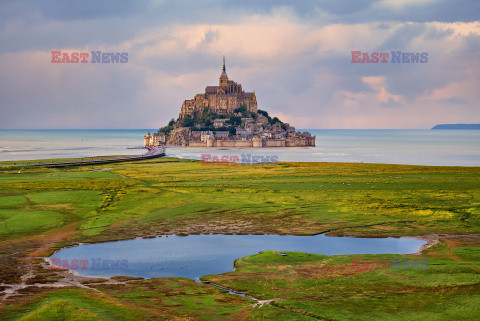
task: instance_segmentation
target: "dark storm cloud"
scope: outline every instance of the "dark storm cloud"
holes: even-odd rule
[[[478,12],[480,12],[480,2],[475,0],[466,0],[454,1],[448,0],[434,1],[426,2],[423,6],[421,1],[412,1],[402,6],[400,0],[397,6],[382,5],[382,1],[378,0],[306,0],[302,1],[278,0],[256,1],[257,0],[236,1],[223,0],[220,5],[218,1],[208,1],[209,5],[201,6],[200,11],[204,8],[210,8],[210,6],[220,6],[231,9],[235,8],[244,10],[248,12],[266,13],[270,12],[273,8],[284,7],[289,7],[299,16],[303,18],[316,18],[318,12],[324,12],[332,16],[333,22],[340,23],[354,23],[378,21],[390,21],[388,20],[423,22],[430,21],[450,22],[459,21],[474,21],[478,20]]]
[[[330,14],[336,22],[351,23],[394,20],[419,22],[432,21],[448,22],[459,21],[477,21],[480,10],[480,2],[475,0],[464,0],[452,1],[448,0],[434,1],[428,1],[424,4],[420,1],[407,3],[401,6],[402,1],[398,1],[398,5],[391,6],[379,0],[325,0],[321,1],[315,0],[294,1],[288,0],[267,0],[263,1],[251,0],[240,1],[222,0],[189,1],[185,0],[170,1],[152,0],[105,0],[101,1],[93,0],[85,0],[81,1],[67,0],[60,1],[54,0],[4,0],[0,5],[0,16],[3,20],[17,16],[20,12],[27,16],[34,14],[39,14],[47,20],[72,20],[79,19],[83,20],[118,17],[128,17],[136,15],[167,22],[176,21],[183,23],[215,20],[223,23],[243,13],[252,14],[267,14],[278,8],[284,7],[291,8],[300,18],[315,18],[317,12],[324,12]]]
[[[15,51],[35,49],[47,50],[54,47],[83,47],[89,45],[109,44],[133,38],[142,30],[164,24],[189,24],[206,23],[227,24],[236,23],[244,17],[255,14],[269,14],[283,8],[290,10],[301,19],[320,25],[331,23],[351,24],[378,21],[411,21],[415,22],[436,21],[444,22],[461,21],[476,21],[480,10],[480,1],[471,0],[451,1],[447,0],[419,5],[406,4],[399,9],[383,5],[378,0],[320,1],[309,0],[296,2],[287,0],[275,1],[240,1],[220,0],[194,1],[114,0],[98,1],[94,0],[78,1],[67,0],[63,1],[49,0],[5,0],[0,3],[0,42],[7,45],[0,47],[1,51]],[[413,32],[412,28],[421,28],[417,26],[408,28],[403,32]],[[380,23],[378,28],[386,28],[388,24]],[[397,34],[400,41],[403,35]]]
[[[151,1],[147,0],[104,0],[100,1],[94,0],[84,0],[80,1],[70,0],[64,0],[60,1],[54,0],[44,0],[40,1],[30,0],[3,0],[0,6],[2,10],[4,18],[11,17],[21,12],[25,13],[27,17],[31,14],[39,14],[48,20],[64,20],[68,21],[78,19],[86,20],[93,19],[115,17],[125,17],[145,10],[145,6],[149,5]]]

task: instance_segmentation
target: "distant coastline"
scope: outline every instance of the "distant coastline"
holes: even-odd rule
[[[480,124],[468,124],[460,123],[458,124],[439,124],[430,129],[434,130],[480,130]]]

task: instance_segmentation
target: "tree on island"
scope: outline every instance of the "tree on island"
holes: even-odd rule
[[[268,118],[266,119],[270,119],[270,117],[268,113],[269,112],[267,112],[263,110],[258,109],[257,112],[257,113],[262,115],[266,117]]]
[[[268,112],[260,109],[256,112],[249,112],[245,105],[241,105],[240,107],[235,109],[231,114],[218,114],[209,110],[209,108],[205,108],[202,112],[198,111],[191,114],[186,115],[181,119],[176,120],[173,118],[169,121],[168,125],[158,130],[168,136],[172,130],[177,127],[186,127],[193,131],[211,131],[215,133],[217,131],[228,131],[230,136],[234,136],[236,133],[236,128],[242,125],[242,117],[249,117],[256,118],[257,115],[262,115],[266,117],[270,126],[279,123],[284,131],[288,127],[277,117],[271,117]],[[226,120],[226,124],[220,128],[215,128],[213,125],[213,120],[218,118]]]
[[[243,117],[247,117],[248,115],[248,111],[246,107],[247,106],[241,105],[240,107],[234,110],[234,113],[241,113]]]
[[[193,127],[195,124],[195,122],[191,115],[186,115],[181,121],[182,128],[183,127]]]
[[[241,124],[241,117],[237,116],[231,116],[229,120],[229,123],[234,126],[237,126]]]
[[[175,123],[176,122],[174,118],[173,118],[169,121],[168,125],[161,128],[160,128],[158,132],[165,133],[163,134],[167,135],[172,131],[174,127],[173,127]]]
[[[268,112],[259,109],[257,112],[257,113],[262,115],[266,117],[269,123],[272,125],[276,123],[280,123],[280,124],[285,131],[286,129],[286,125],[277,117],[273,117],[273,118],[269,116]]]
[[[275,118],[271,118],[269,121],[271,125],[272,123],[272,125],[276,123],[284,124],[282,123],[284,122],[282,122],[277,118],[279,117],[273,117]]]

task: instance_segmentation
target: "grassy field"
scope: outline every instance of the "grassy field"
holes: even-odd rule
[[[480,313],[480,241],[478,237],[440,237],[440,242],[419,256],[404,255],[328,256],[294,253],[284,256],[269,252],[237,260],[236,272],[204,277],[207,281],[239,291],[244,291],[258,299],[276,299],[274,303],[252,308],[252,301],[191,280],[176,278],[125,281],[113,284],[102,282],[60,289],[46,286],[62,279],[61,275],[43,267],[41,258],[66,245],[78,242],[96,242],[168,234],[232,233],[243,234],[314,234],[328,232],[333,235],[366,236],[401,236],[437,233],[452,234],[480,234],[480,167],[439,167],[369,164],[331,163],[281,163],[276,166],[204,166],[198,161],[164,158],[147,161],[57,169],[53,168],[26,168],[19,173],[17,168],[0,168],[0,291],[9,290],[13,284],[28,285],[1,301],[0,320],[53,320],[65,315],[67,320],[137,320],[141,319],[216,320],[365,320],[369,319],[412,320],[475,320]],[[428,269],[401,271],[386,269],[354,271],[351,258],[374,260],[409,259],[428,259]]]

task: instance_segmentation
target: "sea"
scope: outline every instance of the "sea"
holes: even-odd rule
[[[195,159],[217,156],[238,156],[240,160],[246,156],[269,156],[280,161],[307,162],[354,162],[421,165],[462,166],[480,166],[480,130],[436,130],[420,129],[416,130],[372,129],[300,129],[300,131],[307,131],[316,136],[316,147],[288,148],[211,148],[167,147],[166,155],[180,158]],[[146,151],[140,148],[143,143],[143,135],[153,129],[99,130],[65,130],[0,130],[0,161],[7,161],[116,155],[130,155],[141,154]]]

